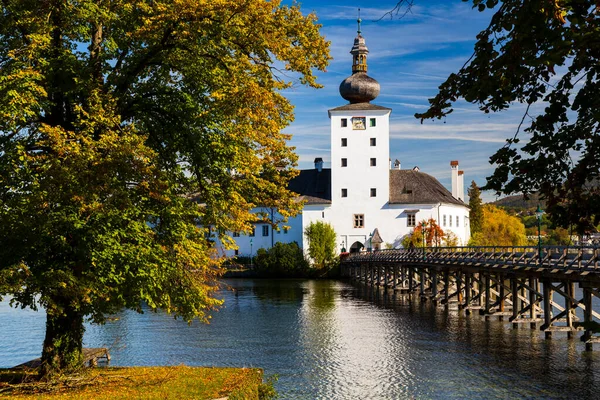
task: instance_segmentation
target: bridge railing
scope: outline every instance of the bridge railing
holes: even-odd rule
[[[343,258],[341,262],[423,262],[437,264],[461,263],[472,264],[503,265],[517,267],[559,268],[564,269],[591,269],[595,270],[600,268],[600,248],[595,246],[544,246],[540,248],[536,246],[465,246],[463,247],[433,247],[405,249],[389,249],[352,253]]]

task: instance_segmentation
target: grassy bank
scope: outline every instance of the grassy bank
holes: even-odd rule
[[[38,382],[36,373],[5,369],[0,369],[0,398],[7,397],[14,399],[29,399],[42,397],[46,399],[160,399],[216,399],[228,396],[230,400],[253,399],[272,399],[272,386],[262,383],[263,375],[260,369],[232,368],[211,368],[175,366],[169,367],[93,368],[84,370],[79,374],[63,378],[50,383]]]

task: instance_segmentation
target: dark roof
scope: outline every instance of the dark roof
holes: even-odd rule
[[[369,103],[352,103],[354,104],[349,104],[331,109],[328,111],[337,111],[358,110],[356,111],[365,110],[367,111],[372,110],[384,110],[391,111],[391,108],[384,107]]]
[[[412,170],[390,170],[390,204],[422,204],[445,203],[455,204],[465,206],[464,202],[453,197],[451,193],[435,178],[425,173]]]
[[[300,200],[306,200],[306,204],[331,204],[331,169],[323,169],[319,172],[315,167],[314,169],[300,170],[300,174],[289,182],[288,189],[300,195]]]

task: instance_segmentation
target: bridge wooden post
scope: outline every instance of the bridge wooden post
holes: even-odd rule
[[[431,298],[433,302],[434,306],[438,301],[437,297],[438,295],[438,270],[431,266],[430,270],[432,274],[431,277]]]
[[[460,271],[456,271],[455,281],[456,283],[456,291],[458,306],[458,310],[462,310],[463,306],[463,302],[462,289],[463,285],[462,280],[462,272]]]
[[[414,282],[414,271],[413,267],[408,267],[408,276],[409,274],[408,280],[409,286],[408,290],[409,294],[412,294],[413,290]]]
[[[505,279],[504,274],[500,273],[499,275],[498,273],[498,283],[499,289],[498,289],[500,301],[499,299],[499,311],[502,313],[506,312],[505,311]],[[498,317],[501,321],[504,319],[504,315],[502,314]]]
[[[421,301],[422,301],[426,300],[425,291],[425,281],[426,279],[425,266],[422,266],[420,272],[420,295]]]
[[[530,329],[536,329],[537,325],[536,321],[537,317],[536,309],[537,297],[535,291],[533,290],[537,288],[537,280],[533,277],[529,277],[529,304],[530,308],[529,312],[531,321],[530,322]]]
[[[393,267],[392,286],[392,288],[395,290],[397,288],[398,282],[398,271],[399,267],[398,264],[394,264]]]
[[[590,328],[593,321],[592,316],[592,293],[589,287],[583,287],[583,291],[584,311],[584,328],[585,330],[581,340],[586,343],[586,351],[590,351],[594,349],[591,341],[593,331]]]
[[[515,321],[518,317],[522,307],[521,305],[521,301],[519,297],[519,278],[515,275],[510,277],[511,281],[512,308],[512,316],[511,320],[513,323],[513,328],[517,328],[519,324]]]
[[[551,304],[553,291],[552,291],[549,279],[544,279],[542,283],[543,287],[543,303],[544,311],[543,309],[544,317],[545,338],[549,340],[552,336],[552,332],[551,330],[552,324],[552,306]]]
[[[447,268],[444,272],[444,302],[446,310],[449,306],[449,295],[450,285],[449,281],[450,277],[450,274],[448,269]]]
[[[491,288],[490,286],[491,282],[489,273],[486,272],[484,275],[485,295],[485,303],[483,313],[484,314],[486,315],[490,313],[491,303]]]
[[[575,297],[574,296],[574,283],[570,281],[565,281],[564,284],[566,296],[565,299],[566,324],[569,329],[567,333],[567,338],[572,339],[573,337],[573,319],[575,310],[573,308],[573,304],[571,298]]]
[[[465,314],[470,316],[471,312],[470,306],[471,300],[472,286],[471,274],[465,271],[464,275],[465,297]]]
[[[388,264],[385,264],[384,267],[384,285],[387,290],[389,287],[389,268],[390,268]]]

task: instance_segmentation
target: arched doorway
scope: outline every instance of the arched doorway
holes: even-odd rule
[[[353,243],[350,248],[350,253],[354,253],[362,251],[361,250],[364,246],[361,242],[357,241]]]

